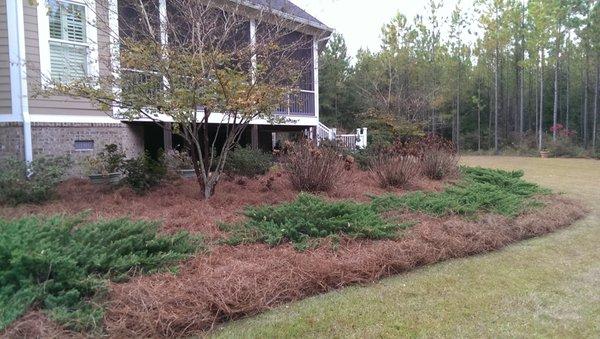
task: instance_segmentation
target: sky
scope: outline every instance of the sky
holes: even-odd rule
[[[374,51],[380,49],[380,37],[381,27],[392,19],[396,13],[400,12],[408,17],[410,23],[415,15],[420,13],[426,16],[425,6],[428,1],[419,0],[297,0],[291,0],[297,5],[301,7],[327,25],[333,28],[338,32],[343,34],[348,46],[349,54],[353,56],[362,47]],[[444,0],[444,6],[440,11],[440,15],[447,16],[452,12],[458,0]],[[462,0],[462,7],[466,8],[472,4],[473,0]]]

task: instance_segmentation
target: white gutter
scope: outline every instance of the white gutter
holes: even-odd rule
[[[29,112],[28,91],[26,63],[25,41],[23,7],[23,0],[6,0],[7,20],[9,47],[10,73],[11,87],[11,103],[13,115],[20,119],[23,125],[24,153],[25,161],[30,162],[33,160],[31,127],[31,122]]]

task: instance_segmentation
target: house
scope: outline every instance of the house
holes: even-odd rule
[[[141,120],[118,119],[112,112],[102,111],[87,100],[58,96],[48,97],[33,94],[34,88],[46,78],[72,79],[85,74],[98,74],[111,71],[102,64],[94,61],[111,53],[112,41],[109,35],[89,23],[104,19],[113,28],[118,26],[122,19],[119,10],[128,0],[0,0],[0,157],[15,156],[29,161],[38,156],[50,156],[70,154],[76,161],[101,150],[104,145],[113,143],[121,146],[129,156],[134,156],[145,150],[153,151],[159,148],[169,148],[175,140],[172,135],[153,123]],[[310,129],[315,137],[319,122],[318,54],[332,32],[330,28],[288,0],[220,0],[245,8],[249,21],[247,37],[251,37],[254,32],[252,12],[267,9],[276,16],[297,24],[299,34],[311,37],[312,47],[309,52],[311,71],[298,95],[302,96],[301,104],[291,104],[278,110],[276,114],[289,118],[284,122],[275,124],[259,120],[253,121],[247,138],[254,145],[270,146],[276,132],[306,131]],[[109,13],[101,11],[96,1],[108,2],[113,10]],[[166,10],[169,0],[143,0],[156,2],[157,9]],[[83,20],[76,20],[64,13],[77,12]],[[52,6],[69,10],[49,10]]]

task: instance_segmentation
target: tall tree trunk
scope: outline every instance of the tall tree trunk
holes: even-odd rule
[[[541,52],[540,75],[540,98],[539,117],[538,146],[538,150],[541,151],[543,147],[543,122],[544,100],[544,68],[545,56],[545,52],[542,48]]]
[[[460,59],[459,61],[458,83],[457,90],[457,102],[456,123],[456,150],[460,153],[460,116],[461,110],[460,112],[461,100],[461,73],[462,63]]]
[[[522,138],[524,131],[524,98],[525,100],[524,93],[524,72],[523,67],[520,67],[519,70],[519,134]]]
[[[480,86],[478,86],[477,91],[477,123],[478,143],[478,152],[482,151],[481,150],[481,110],[480,91]]]
[[[584,93],[583,98],[584,98],[583,117],[583,144],[585,149],[589,148],[588,147],[588,99],[589,77],[589,71],[588,67],[589,61],[589,55],[587,51],[586,52],[584,70],[584,82],[583,89]]]
[[[566,66],[566,117],[565,126],[568,131],[570,128],[570,76],[570,65],[567,59]]]
[[[452,142],[455,146],[456,144],[456,108],[457,96],[455,95],[453,95],[452,100],[452,112],[451,131]]]
[[[593,121],[592,144],[592,148],[594,152],[596,151],[597,131],[598,114],[599,106],[598,99],[600,87],[600,58],[597,58],[596,73],[596,80],[594,94],[594,114]]]
[[[493,111],[492,109],[494,101],[494,96],[493,89],[494,87],[490,84],[488,96],[489,101],[488,108],[488,135],[487,139],[488,143],[488,149],[489,151],[492,147],[492,133],[493,115]]]
[[[540,98],[538,87],[538,79],[532,79],[532,86],[535,93],[535,109],[534,114],[535,118],[534,129],[534,136],[537,137],[539,129],[539,122]],[[535,78],[535,75],[532,75],[532,78]],[[539,72],[539,68],[538,66],[538,70]]]
[[[553,111],[553,137],[552,135],[553,142],[556,142],[557,135],[557,131],[556,127],[558,118],[558,83],[559,69],[560,43],[560,39],[561,38],[557,37],[556,45],[556,49],[554,77],[554,88]]]
[[[510,81],[509,83],[510,75],[510,67],[508,67],[508,60],[504,60],[501,64],[501,76],[500,83],[504,86],[501,86],[501,100],[502,106],[501,113],[501,117],[503,117],[504,130],[503,133],[504,140],[508,140],[509,129],[510,121],[510,117],[512,114],[510,98],[511,100],[510,89]]]
[[[524,130],[524,68],[522,64],[519,67],[519,72],[520,78],[519,85],[520,89],[519,112],[519,133],[522,138]],[[524,38],[525,22],[525,7],[522,3],[521,10],[521,53],[520,57],[522,62],[524,62],[525,56],[525,42]]]
[[[495,91],[494,98],[494,150],[496,155],[500,154],[499,153],[498,140],[498,108],[499,74],[499,49],[498,42],[496,42],[495,74],[494,93]]]

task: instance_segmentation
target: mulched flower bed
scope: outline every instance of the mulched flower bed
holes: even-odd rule
[[[516,241],[548,233],[571,224],[586,213],[578,203],[559,197],[548,197],[545,208],[511,219],[494,215],[483,216],[477,221],[469,221],[456,217],[441,219],[422,216],[419,224],[408,230],[400,240],[392,241],[343,240],[334,250],[331,245],[325,244],[314,250],[299,252],[287,245],[270,248],[266,245],[224,246],[216,248],[208,256],[199,256],[184,264],[179,275],[163,274],[137,278],[125,284],[114,284],[111,289],[111,304],[106,319],[106,329],[111,336],[186,336],[210,329],[220,322],[252,315],[279,305],[354,284],[370,283],[388,276],[444,260],[478,254],[496,250]]]
[[[512,219],[496,215],[481,215],[474,221],[456,216],[437,218],[418,213],[385,215],[401,221],[416,221],[416,225],[406,230],[398,240],[355,240],[342,237],[338,243],[324,242],[317,248],[301,252],[288,245],[272,247],[262,244],[231,246],[217,245],[216,241],[224,235],[217,225],[218,221],[229,222],[240,220],[240,210],[247,205],[272,204],[293,200],[298,193],[292,190],[286,175],[276,175],[269,190],[266,186],[267,176],[251,180],[229,179],[219,185],[215,197],[209,201],[201,200],[195,183],[183,181],[160,187],[142,198],[127,189],[107,190],[82,180],[71,180],[60,186],[58,200],[40,206],[0,207],[0,217],[16,217],[28,214],[47,214],[89,212],[89,218],[130,216],[135,219],[163,220],[165,232],[184,229],[202,234],[213,243],[208,254],[202,254],[182,264],[178,274],[164,273],[136,278],[126,283],[111,285],[105,327],[107,334],[114,337],[181,336],[200,334],[225,321],[253,315],[282,304],[350,285],[371,283],[385,277],[444,260],[493,251],[520,240],[548,233],[569,225],[586,214],[585,208],[573,201],[556,195],[544,196],[545,206]],[[338,188],[326,195],[326,199],[346,199],[369,201],[369,195],[378,195],[388,192],[378,187],[368,174],[354,169],[347,174]],[[4,336],[81,336],[61,330],[38,311],[33,311],[9,327]],[[422,180],[415,183],[411,189],[426,190],[441,190],[444,183]]]
[[[62,214],[89,213],[89,218],[118,218],[127,217],[162,222],[162,229],[167,232],[187,230],[193,233],[200,233],[208,239],[220,238],[223,234],[216,225],[220,222],[230,223],[240,220],[243,207],[250,205],[275,204],[293,200],[299,193],[292,188],[287,174],[280,172],[251,179],[241,178],[227,178],[219,183],[214,196],[208,201],[201,199],[199,188],[195,180],[177,180],[154,189],[144,196],[139,196],[127,187],[115,188],[93,185],[86,179],[69,179],[58,187],[57,198],[41,205],[0,206],[0,217],[11,218],[34,214],[49,215]],[[357,201],[369,201],[369,196],[383,194],[387,192],[402,193],[406,191],[401,189],[385,190],[379,187],[376,181],[367,172],[354,169],[347,172],[334,190],[324,195],[327,199],[349,199]],[[417,179],[407,190],[441,190],[446,183],[421,179]],[[268,189],[266,182],[273,178]]]

